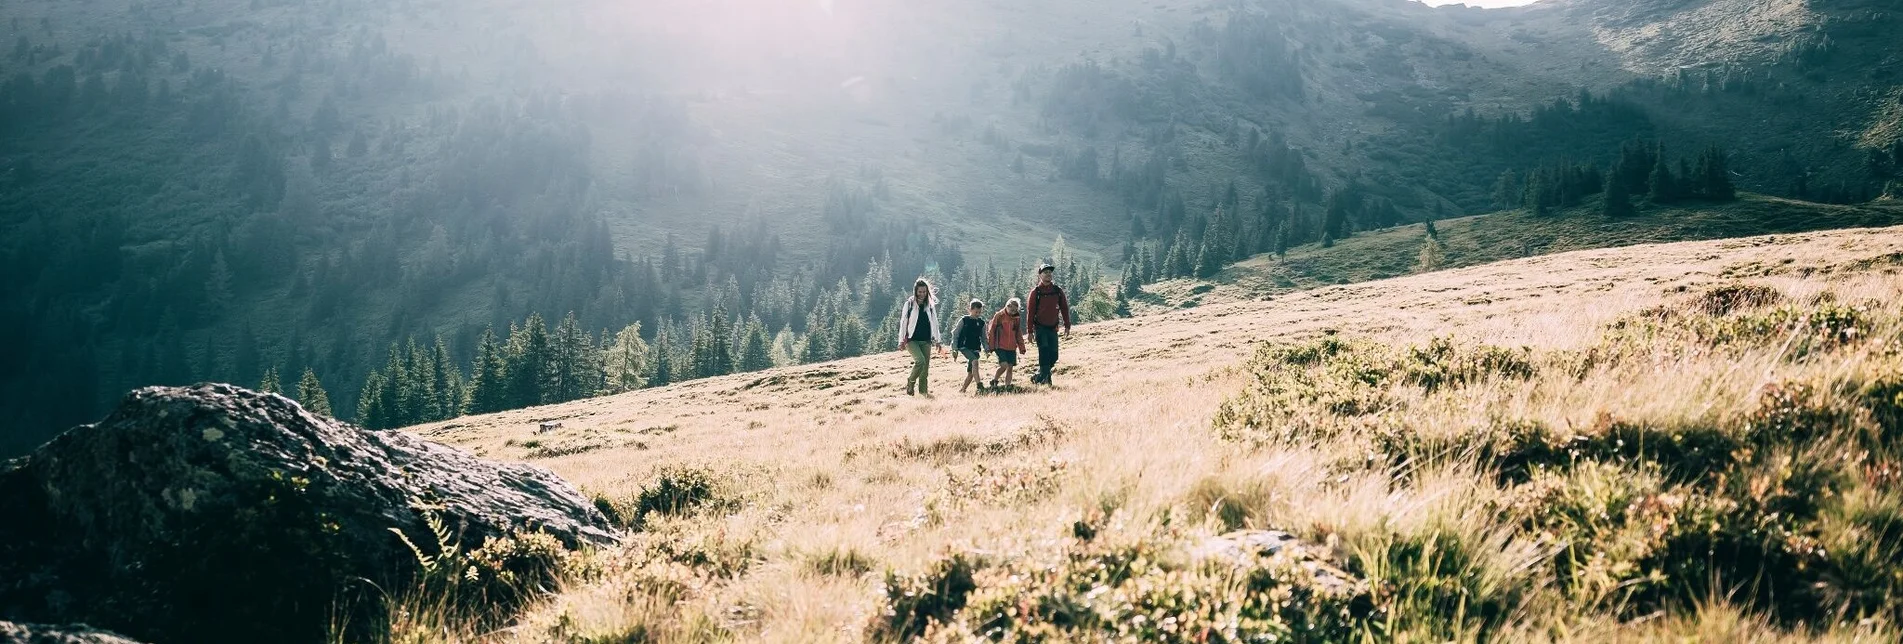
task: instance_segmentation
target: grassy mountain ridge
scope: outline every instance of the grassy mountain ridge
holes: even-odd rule
[[[520,617],[514,642],[599,638],[635,632],[670,641],[863,641],[936,630],[947,639],[993,627],[1015,635],[1087,637],[1167,614],[1188,633],[1273,632],[1297,623],[1376,639],[1549,640],[1855,641],[1890,637],[1895,498],[1882,490],[1896,454],[1889,438],[1831,421],[1894,413],[1897,284],[1903,229],[1891,227],[1577,251],[1083,325],[1066,346],[1056,388],[971,397],[950,391],[952,363],[936,363],[937,399],[897,396],[905,359],[893,352],[410,428],[494,458],[526,459],[555,469],[643,527],[624,552]],[[1368,576],[1379,588],[1372,618],[1331,602],[1269,560],[1246,565],[1248,585],[1195,565],[1213,537],[1238,529],[1285,529],[1314,546],[1303,555]],[[1840,459],[1853,436],[1873,437],[1864,461]],[[1031,597],[1057,598],[1063,612],[1028,609]],[[1309,598],[1261,606],[1274,588]],[[1091,578],[1107,564],[1129,574]]]
[[[1609,221],[1591,204],[1541,217],[1520,209],[1433,222],[1440,255],[1437,265],[1422,267],[1422,248],[1429,240],[1425,224],[1413,224],[1360,234],[1325,247],[1317,243],[1294,248],[1282,257],[1266,254],[1238,262],[1211,279],[1167,280],[1147,287],[1147,296],[1132,299],[1132,308],[1140,313],[1203,304],[1260,298],[1330,285],[1371,281],[1426,271],[1466,267],[1515,258],[1595,248],[1608,248],[1678,241],[1734,238],[1846,228],[1884,227],[1903,224],[1903,205],[1887,200],[1856,206],[1816,204],[1758,195],[1748,195],[1731,204],[1690,204],[1648,208],[1637,216]]]

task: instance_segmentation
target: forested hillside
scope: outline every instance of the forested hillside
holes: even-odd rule
[[[884,322],[912,277],[935,275],[948,302],[973,294],[995,302],[1029,283],[1023,267],[1052,260],[1092,316],[1117,315],[1133,282],[1213,272],[1236,259],[1415,222],[1520,206],[1530,192],[1565,209],[1598,191],[1631,149],[1694,163],[1714,152],[1737,189],[1817,201],[1858,202],[1878,196],[1903,167],[1903,94],[1892,33],[1903,20],[1880,0],[1557,1],[1514,10],[1434,9],[1399,0],[1193,2],[705,1],[614,2],[165,0],[17,1],[0,12],[0,276],[0,328],[19,348],[0,370],[0,452],[12,452],[85,417],[130,386],[212,380],[320,387],[338,415],[378,426],[884,349]],[[1529,176],[1598,177],[1591,190],[1528,189]],[[508,397],[476,394],[512,381]]]

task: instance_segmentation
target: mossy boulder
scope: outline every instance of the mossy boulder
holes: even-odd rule
[[[418,557],[406,540],[429,552],[439,547],[432,523],[448,529],[452,541],[473,549],[487,539],[525,532],[543,532],[570,548],[614,542],[614,528],[585,496],[545,469],[523,464],[494,463],[400,432],[373,432],[310,413],[283,397],[217,384],[185,388],[152,387],[133,392],[102,422],[70,429],[29,455],[0,468],[0,512],[28,519],[0,529],[0,580],[0,607],[0,616],[51,622],[89,622],[154,641],[315,641],[385,592],[400,590],[418,570]]]

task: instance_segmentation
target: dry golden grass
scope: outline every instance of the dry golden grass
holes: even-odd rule
[[[935,399],[903,395],[907,358],[897,353],[687,383],[679,386],[415,427],[412,431],[499,459],[531,459],[623,508],[680,471],[698,472],[712,483],[706,502],[647,514],[622,551],[595,555],[590,574],[580,575],[501,632],[421,638],[507,641],[861,641],[885,607],[884,573],[915,574],[954,551],[1008,557],[1062,550],[1080,521],[1111,534],[1185,542],[1239,527],[1284,529],[1323,544],[1343,558],[1374,554],[1421,535],[1457,534],[1477,556],[1461,573],[1475,592],[1519,592],[1510,614],[1485,629],[1459,620],[1440,632],[1399,620],[1377,638],[1542,641],[1877,641],[1895,634],[1882,624],[1793,632],[1719,597],[1692,611],[1620,617],[1616,592],[1586,598],[1554,587],[1544,567],[1553,549],[1522,538],[1501,511],[1514,493],[1468,454],[1423,458],[1402,468],[1340,466],[1368,450],[1363,437],[1256,444],[1222,440],[1211,424],[1217,409],[1250,385],[1245,363],[1262,342],[1286,343],[1330,331],[1405,347],[1448,336],[1458,343],[1573,350],[1596,342],[1606,324],[1645,307],[1684,300],[1715,285],[1746,279],[1800,300],[1827,290],[1843,301],[1902,302],[1903,227],[1576,252],[1087,325],[1066,342],[1055,389],[982,396],[959,394],[957,363],[934,363]],[[1736,417],[1769,380],[1830,382],[1878,366],[1863,353],[1794,365],[1773,351],[1662,357],[1650,368],[1592,371],[1577,380],[1487,380],[1440,396],[1396,389],[1410,432],[1453,438],[1496,417],[1532,419],[1557,428],[1584,427],[1600,415],[1662,423]],[[537,423],[561,419],[564,428],[537,437]]]

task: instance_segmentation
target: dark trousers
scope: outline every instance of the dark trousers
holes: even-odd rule
[[[1053,368],[1058,359],[1059,353],[1059,337],[1057,328],[1053,326],[1033,325],[1038,352],[1039,369],[1032,380],[1050,385]]]

